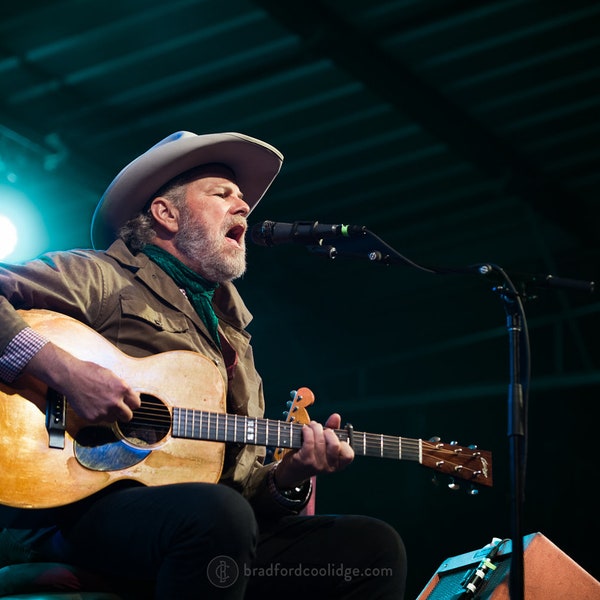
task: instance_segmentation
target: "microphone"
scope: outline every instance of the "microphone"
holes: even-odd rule
[[[298,221],[291,223],[281,223],[266,220],[256,224],[251,229],[251,241],[258,245],[271,247],[278,244],[289,243],[296,243],[308,245],[314,245],[325,239],[360,237],[364,236],[368,230],[363,226],[336,224],[322,224],[317,221],[312,222],[306,221]]]

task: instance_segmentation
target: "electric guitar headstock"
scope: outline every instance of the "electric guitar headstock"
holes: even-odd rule
[[[315,399],[314,393],[308,388],[303,387],[291,392],[291,399],[287,404],[289,409],[285,412],[286,416],[286,422],[301,424],[309,424],[310,418],[306,409],[314,403]],[[274,460],[278,461],[282,459],[285,453],[291,449],[276,448],[273,455]]]

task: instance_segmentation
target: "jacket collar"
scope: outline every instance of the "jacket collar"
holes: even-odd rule
[[[203,323],[191,306],[182,294],[174,294],[174,289],[178,289],[174,282],[168,277],[164,277],[164,272],[143,253],[133,254],[123,241],[119,239],[112,243],[109,248],[105,251],[107,255],[119,262],[122,266],[136,273],[136,276],[148,286],[156,290],[173,305],[187,315],[196,323],[204,327]],[[214,305],[217,316],[221,319],[237,329],[245,329],[252,320],[252,315],[245,304],[234,284],[229,281],[219,285],[214,296]],[[158,272],[161,276],[157,277]]]

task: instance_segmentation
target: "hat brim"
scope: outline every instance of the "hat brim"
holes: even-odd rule
[[[103,195],[93,215],[91,227],[91,240],[94,248],[105,248],[116,239],[119,228],[128,220],[138,213],[161,187],[175,177],[194,167],[212,163],[222,163],[233,171],[236,182],[251,210],[257,205],[279,172],[284,156],[274,147],[264,142],[239,133],[226,133],[198,135],[187,132],[178,132],[154,146],[131,162],[116,176]]]

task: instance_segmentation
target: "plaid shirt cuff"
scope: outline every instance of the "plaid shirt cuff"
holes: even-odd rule
[[[45,337],[28,327],[19,332],[11,341],[6,348],[4,352],[0,357],[0,379],[7,383],[13,382],[21,373],[27,364],[48,341]]]

